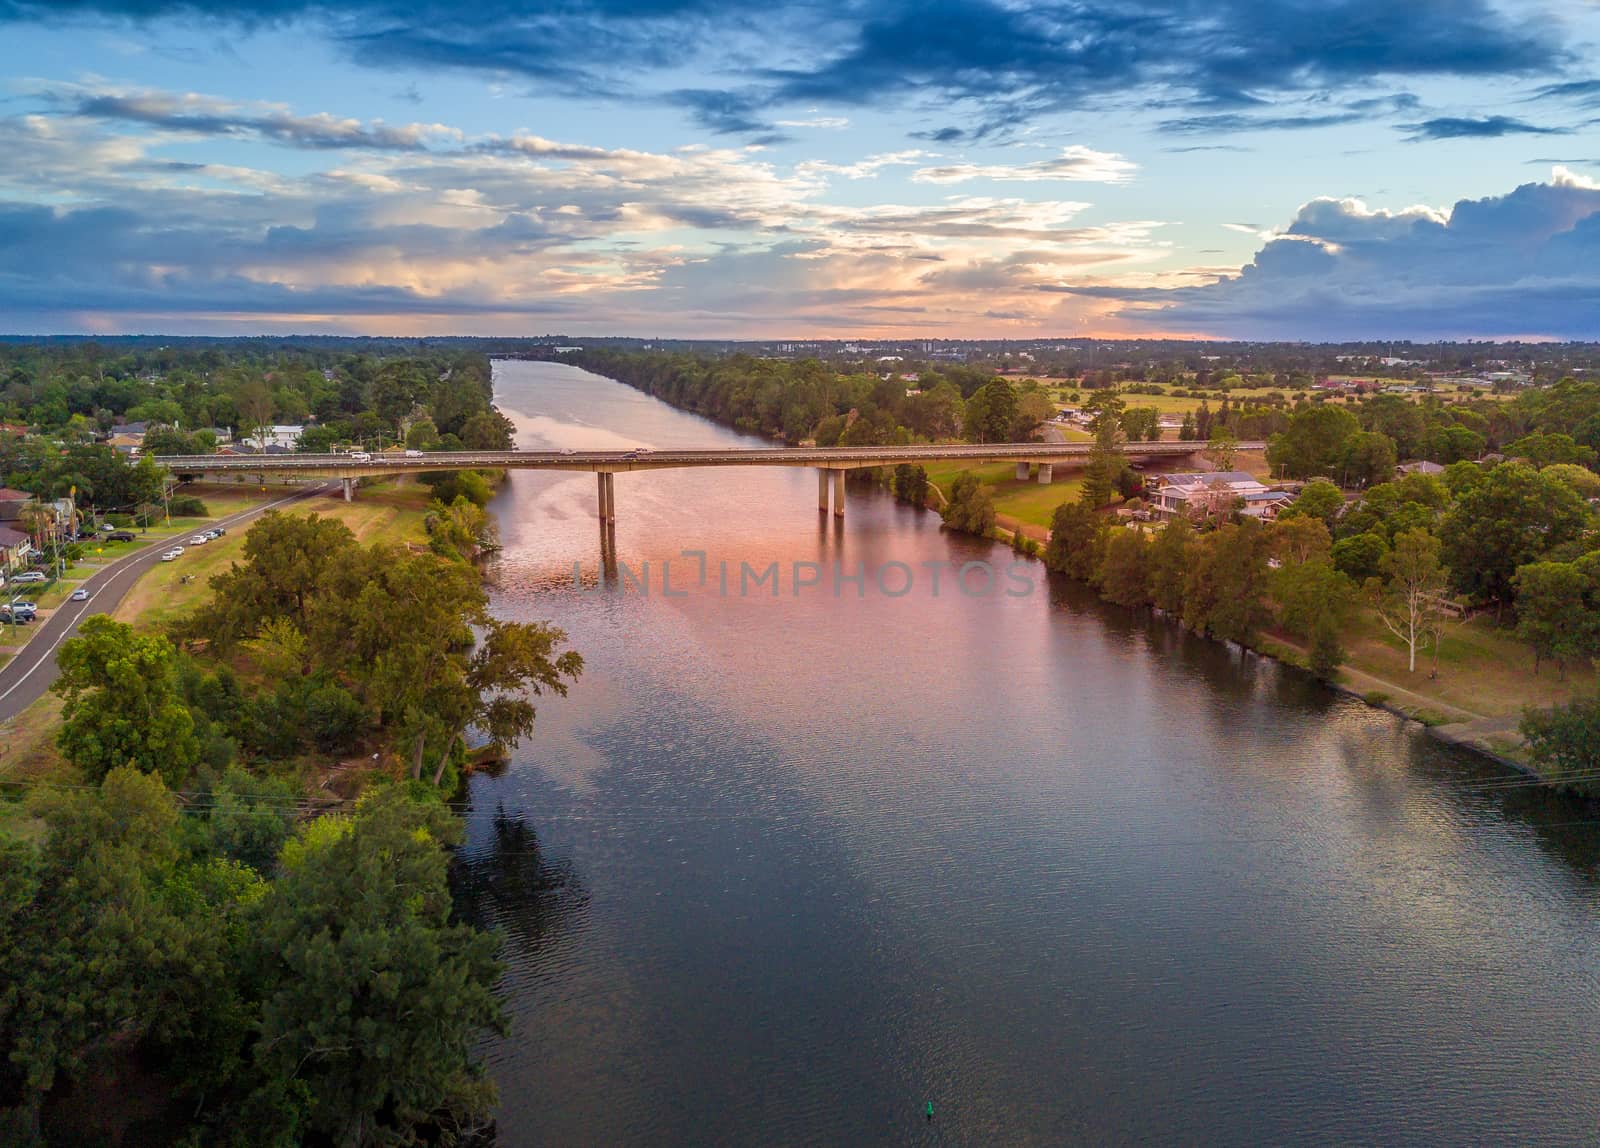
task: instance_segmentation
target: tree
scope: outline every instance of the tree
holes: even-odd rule
[[[990,491],[981,485],[977,477],[969,472],[962,472],[953,481],[949,495],[940,513],[944,523],[952,529],[984,537],[992,535],[996,524],[996,515]]]
[[[1319,480],[1306,485],[1280,518],[1307,515],[1321,519],[1331,531],[1345,505],[1343,495],[1337,486],[1330,482]]]
[[[1519,463],[1503,463],[1490,470],[1480,485],[1462,491],[1441,524],[1442,558],[1451,570],[1457,589],[1501,607],[1512,598],[1512,579],[1518,567],[1537,561],[1549,551],[1580,536],[1589,519],[1589,509],[1579,495],[1563,482]]]
[[[1019,442],[1032,441],[1039,427],[1056,413],[1054,405],[1046,394],[1037,390],[1030,390],[1018,396],[1016,414],[1009,436],[1010,441]]]
[[[1559,675],[1564,677],[1567,660],[1600,654],[1600,588],[1594,575],[1600,572],[1600,558],[1586,563],[1542,562],[1520,566],[1512,579],[1516,594],[1517,637],[1529,644],[1535,654],[1535,675],[1543,658],[1556,661]]]
[[[1048,568],[1084,582],[1092,581],[1100,568],[1103,545],[1107,529],[1104,519],[1083,503],[1061,503],[1054,511],[1045,559]]]
[[[1197,434],[1197,427],[1194,410],[1185,411],[1178,436],[1181,441],[1195,441]]]
[[[1409,671],[1415,673],[1417,648],[1428,640],[1443,613],[1442,600],[1449,573],[1440,565],[1440,541],[1424,529],[1411,529],[1396,535],[1392,550],[1379,562],[1383,580],[1373,596],[1378,615],[1385,626],[1407,646]]]
[[[1266,602],[1268,545],[1266,530],[1252,518],[1223,525],[1214,531],[1199,536],[1190,548],[1191,563],[1184,578],[1183,624],[1224,640],[1248,642],[1269,618]]]
[[[261,447],[265,447],[267,434],[271,426],[274,410],[271,390],[264,380],[257,378],[251,380],[240,389],[235,400],[240,419],[239,428],[246,438],[253,440]]]
[[[253,776],[237,765],[229,767],[213,788],[209,827],[213,844],[224,856],[262,874],[270,874],[284,843],[289,839],[297,811],[296,792],[288,783],[276,779]]]
[[[1595,449],[1577,443],[1570,435],[1557,433],[1545,433],[1526,436],[1511,443],[1505,449],[1508,456],[1528,460],[1537,470],[1552,464],[1568,464],[1591,467],[1595,465],[1598,457]]]
[[[1542,473],[1565,483],[1586,500],[1600,497],[1600,476],[1593,471],[1580,466],[1568,463],[1555,463],[1544,467]]]
[[[98,614],[84,619],[76,636],[62,643],[57,659],[60,675],[50,689],[63,697],[63,725],[56,741],[68,759],[97,781],[118,767],[130,765],[144,772],[158,772],[173,782],[183,779],[199,758],[192,717],[178,695],[175,649],[165,637],[137,634],[132,627]]]
[[[1111,529],[1105,545],[1097,582],[1102,597],[1116,604],[1131,607],[1145,606],[1150,602],[1148,565],[1150,545],[1142,531],[1134,528]]]
[[[1341,407],[1315,403],[1296,413],[1286,431],[1272,440],[1267,451],[1267,459],[1278,471],[1291,477],[1305,477],[1334,472],[1344,441],[1360,431],[1360,424],[1354,415]]]
[[[1350,435],[1340,448],[1338,466],[1342,482],[1347,486],[1366,487],[1386,482],[1394,477],[1398,458],[1394,442],[1382,433],[1361,431]]]
[[[254,1108],[277,1115],[281,1127],[254,1130],[254,1135],[308,1133],[353,1146],[411,1143],[419,1126],[430,1123],[458,1133],[482,1124],[493,1101],[493,1088],[473,1060],[474,1045],[484,1029],[504,1030],[504,1015],[492,992],[498,973],[492,936],[452,923],[445,846],[459,840],[460,825],[440,804],[413,802],[400,787],[388,787],[365,799],[352,817],[327,816],[282,853],[283,874],[263,901],[245,960],[262,1001],[253,1061],[262,1078]]]
[[[1528,709],[1521,718],[1520,729],[1527,742],[1530,756],[1546,779],[1559,788],[1571,788],[1590,796],[1600,793],[1600,783],[1595,780],[1600,767],[1600,696],[1587,696],[1547,711]]]
[[[1195,536],[1194,528],[1187,518],[1181,516],[1169,521],[1156,536],[1148,556],[1148,586],[1152,604],[1170,614],[1180,613],[1183,606],[1184,585],[1190,562],[1190,552]]]
[[[406,433],[405,444],[409,449],[428,450],[435,448],[439,442],[438,430],[431,418],[424,416],[413,421]]]
[[[1123,451],[1124,434],[1121,423],[1123,403],[1114,393],[1109,392],[1093,397],[1086,406],[1095,412],[1091,424],[1095,436],[1079,498],[1087,508],[1094,509],[1107,504],[1118,487],[1118,480],[1128,466]]]
[[[1279,607],[1279,619],[1284,629],[1300,638],[1314,641],[1321,630],[1326,629],[1337,635],[1347,618],[1355,587],[1326,557],[1316,557],[1300,563],[1287,563],[1271,573],[1272,594]]]
[[[1296,565],[1328,557],[1332,545],[1328,530],[1321,518],[1304,515],[1283,517],[1269,527],[1269,532],[1272,554],[1282,562]]]
[[[1231,471],[1234,465],[1238,449],[1238,439],[1229,427],[1220,425],[1213,428],[1204,455],[1215,471]]]
[[[918,506],[924,506],[929,485],[926,470],[920,465],[903,463],[896,466],[893,479],[893,490],[897,497]]]
[[[1332,544],[1331,557],[1336,568],[1359,584],[1379,575],[1381,561],[1388,552],[1388,540],[1382,533],[1367,532],[1342,538]]]
[[[1015,390],[1009,381],[997,377],[981,386],[967,401],[963,421],[964,434],[969,441],[981,443],[997,443],[1009,441],[1018,417],[1018,400]]]

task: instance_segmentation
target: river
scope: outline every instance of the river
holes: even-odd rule
[[[1272,663],[1111,606],[1031,565],[1006,577],[1008,550],[941,531],[937,517],[853,484],[843,526],[818,517],[814,470],[737,468],[618,474],[616,556],[649,586],[590,594],[600,560],[594,476],[515,472],[493,504],[505,548],[493,570],[496,615],[561,624],[588,667],[567,698],[542,698],[536,733],[499,776],[476,776],[458,882],[470,917],[504,930],[511,1034],[487,1045],[503,1145],[1595,1144],[1600,1120],[1600,832],[1595,815]],[[718,447],[758,442],[567,365],[497,362],[497,403],[516,422],[519,447]],[[783,584],[738,590],[740,562],[761,573],[775,561]],[[985,561],[1001,573],[985,594],[979,567],[956,590],[952,570]]]

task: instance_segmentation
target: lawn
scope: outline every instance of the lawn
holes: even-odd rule
[[[1492,615],[1483,615],[1447,627],[1440,645],[1438,677],[1430,680],[1431,652],[1419,651],[1417,672],[1408,671],[1406,647],[1369,611],[1362,611],[1345,636],[1349,666],[1394,683],[1410,691],[1484,717],[1515,717],[1527,705],[1546,707],[1564,703],[1578,692],[1593,692],[1597,679],[1592,667],[1570,666],[1563,681],[1554,666],[1545,664],[1535,676],[1531,651],[1508,629],[1495,626]]]
[[[1077,499],[1082,485],[1081,472],[1060,473],[1051,484],[1042,485],[1034,477],[1024,482],[1016,480],[1014,463],[1006,462],[965,468],[958,463],[934,463],[926,466],[929,480],[947,493],[956,476],[967,469],[991,490],[997,513],[1039,526],[1048,526],[1055,510],[1061,503]]]
[[[140,577],[114,612],[115,619],[146,628],[158,628],[186,614],[210,595],[209,578],[225,569],[241,555],[248,524],[202,546],[188,546],[185,553],[174,562],[161,563]],[[344,522],[363,543],[419,541],[423,536],[422,520],[432,492],[427,488],[399,478],[359,489],[354,502],[346,503],[336,495],[312,499],[286,508],[285,513],[314,513]]]

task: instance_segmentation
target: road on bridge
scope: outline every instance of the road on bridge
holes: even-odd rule
[[[139,576],[158,562],[162,552],[184,541],[181,537],[168,537],[130,554],[97,571],[83,586],[92,594],[87,602],[66,601],[45,620],[36,624],[39,628],[17,656],[0,669],[0,723],[7,722],[43,695],[58,675],[55,654],[62,642],[73,634],[86,616],[112,613]],[[300,489],[290,496],[243,511],[210,524],[232,529],[271,509],[329,491],[328,484],[320,483]]]

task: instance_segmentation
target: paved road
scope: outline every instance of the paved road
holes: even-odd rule
[[[44,694],[57,676],[55,653],[61,642],[75,632],[80,622],[90,615],[112,613],[139,575],[158,563],[162,552],[184,541],[180,536],[157,541],[99,570],[83,585],[92,592],[88,602],[66,602],[54,610],[48,619],[32,625],[38,628],[20,654],[0,669],[0,722],[7,722]],[[319,483],[302,488],[289,496],[213,522],[230,529],[271,509],[329,491],[329,484]]]
[[[1058,462],[1087,459],[1094,447],[1090,442],[1022,444],[922,444],[910,446],[815,448],[768,448],[692,450],[536,451],[424,452],[410,458],[402,454],[375,455],[362,462],[346,454],[316,454],[157,456],[154,460],[176,474],[294,472],[344,478],[435,470],[484,469],[539,469],[563,471],[623,471],[683,467],[726,466],[791,466],[843,469],[911,462],[950,461],[1004,461]],[[1131,459],[1186,456],[1204,451],[1209,444],[1198,440],[1125,443],[1124,454]],[[1264,450],[1264,442],[1238,443],[1240,450]]]

